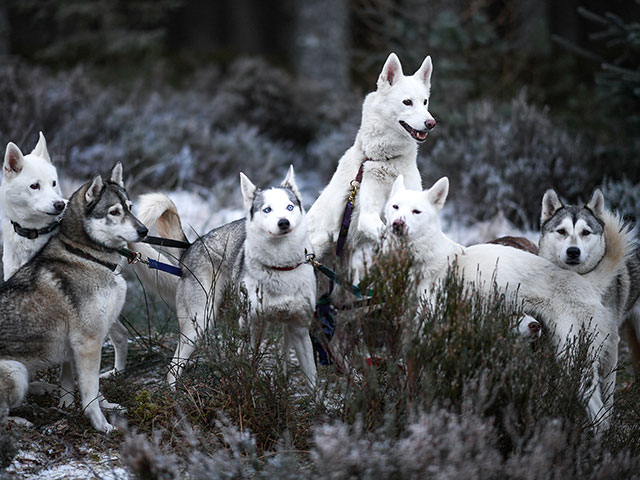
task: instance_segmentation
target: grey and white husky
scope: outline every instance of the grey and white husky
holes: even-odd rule
[[[195,348],[198,339],[218,314],[224,290],[230,286],[246,289],[250,306],[250,326],[254,342],[257,330],[255,322],[260,317],[281,322],[284,327],[285,369],[287,352],[293,347],[308,384],[312,389],[316,381],[316,371],[309,331],[316,303],[316,280],[313,267],[305,261],[305,250],[310,249],[306,217],[291,166],[285,178],[279,187],[260,190],[241,172],[240,179],[246,217],[215,229],[195,241],[179,260],[184,274],[177,283],[175,297],[176,311],[180,327],[180,339],[171,363],[167,379],[170,385],[174,385]],[[139,215],[157,228],[159,235],[180,240],[186,239],[174,204],[165,195],[152,194],[140,202]],[[171,283],[164,283],[164,296],[170,295]]]
[[[640,359],[640,261],[640,253],[634,231],[629,228],[620,219],[605,208],[605,200],[601,191],[596,189],[588,203],[583,206],[565,205],[552,188],[543,195],[541,219],[541,235],[539,243],[539,255],[550,260],[559,266],[583,275],[606,268],[606,264],[603,260],[609,251],[617,251],[621,243],[634,245],[634,254],[626,257],[625,267],[618,276],[616,281],[604,296],[603,301],[612,312],[617,320],[618,329],[627,320],[631,329],[630,342],[634,355],[634,361],[637,370]]]
[[[107,181],[98,176],[73,193],[58,232],[32,259],[19,269],[0,288],[0,412],[4,413],[21,403],[28,387],[29,377],[39,370],[73,360],[81,397],[82,407],[95,429],[107,433],[114,428],[106,419],[100,407],[119,408],[117,404],[110,404],[100,395],[98,385],[101,351],[101,347],[107,333],[119,314],[125,300],[126,282],[118,273],[120,257],[117,251],[129,241],[136,241],[146,237],[147,229],[131,212],[131,205],[122,180],[122,166],[118,163],[112,170]]]

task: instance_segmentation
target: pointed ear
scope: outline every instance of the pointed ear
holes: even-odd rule
[[[86,203],[90,203],[94,200],[99,196],[103,189],[103,181],[100,175],[95,177],[89,187],[86,191],[85,196]]]
[[[110,173],[110,178],[109,178],[111,182],[115,183],[124,189],[125,188],[123,180],[123,168],[121,162],[117,162],[112,169]]]
[[[600,189],[595,189],[589,202],[586,206],[593,212],[596,217],[601,218],[605,211],[605,203],[604,196]]]
[[[283,181],[280,186],[291,189],[298,199],[299,201],[301,198],[301,196],[295,180],[294,168],[291,164]]]
[[[404,184],[404,178],[402,174],[400,174],[396,179],[393,184],[389,198],[392,198],[397,193],[406,190],[406,188]]]
[[[386,88],[394,85],[403,74],[402,67],[396,54],[392,52],[388,57],[384,65],[377,82],[377,88],[380,89]]]
[[[48,152],[46,140],[42,132],[40,130],[39,135],[39,139],[34,149],[31,153],[37,156],[42,158],[51,163],[50,156]]]
[[[430,89],[430,81],[433,68],[432,65],[431,57],[427,56],[420,67],[415,73],[414,76],[418,78],[426,85],[427,89]]]
[[[425,193],[428,201],[432,203],[438,212],[443,208],[448,194],[449,186],[449,181],[447,177],[442,177],[429,189]]]
[[[22,152],[14,143],[10,142],[7,145],[5,153],[3,170],[3,174],[5,177],[9,177],[13,175],[16,175],[21,172],[24,165],[24,158]]]
[[[257,188],[249,179],[244,173],[240,172],[241,190],[245,206],[246,211],[250,211],[257,191]]]
[[[564,206],[562,202],[559,198],[556,192],[552,189],[548,189],[545,193],[542,200],[542,208],[540,222],[541,226],[547,221],[560,209]]]

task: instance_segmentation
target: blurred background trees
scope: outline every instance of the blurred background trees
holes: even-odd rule
[[[427,185],[439,174],[450,174],[458,213],[467,215],[469,221],[486,220],[501,212],[521,226],[535,227],[542,192],[553,185],[570,201],[586,200],[592,188],[601,184],[629,218],[639,217],[638,202],[628,193],[640,190],[640,34],[638,1],[552,0],[327,0],[233,0],[0,0],[0,109],[0,141],[31,142],[43,128],[60,167],[83,179],[93,168],[107,168],[116,160],[125,160],[136,179],[147,187],[210,189],[212,184],[221,185],[239,166],[270,181],[270,172],[292,160],[303,173],[308,172],[308,201],[325,184],[344,150],[351,144],[359,123],[361,97],[375,87],[375,80],[389,51],[395,51],[410,74],[428,53],[435,60],[431,108],[440,125],[420,151],[420,165]]]

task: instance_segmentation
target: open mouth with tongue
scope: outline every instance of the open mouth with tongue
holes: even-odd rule
[[[425,141],[427,137],[428,132],[425,130],[417,130],[412,127],[404,121],[400,120],[399,122],[401,125],[411,136],[413,138],[420,143]]]

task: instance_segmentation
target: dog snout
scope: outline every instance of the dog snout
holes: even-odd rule
[[[580,257],[581,252],[579,248],[577,247],[568,247],[566,251],[566,255],[569,260],[578,260]]]
[[[436,120],[432,118],[425,121],[425,126],[430,132],[436,125]]]
[[[283,231],[287,231],[290,227],[290,223],[288,219],[284,218],[281,218],[278,222],[278,228]]]
[[[53,205],[54,209],[58,212],[62,212],[65,208],[65,202],[63,201],[55,201]]]
[[[137,232],[140,239],[142,239],[146,237],[148,233],[148,228],[143,225],[142,227],[137,228]]]
[[[404,235],[406,231],[406,225],[403,219],[397,219],[393,221],[392,226],[392,230],[394,234],[399,235]]]
[[[539,333],[541,329],[541,326],[539,322],[535,321],[530,321],[528,325],[528,327],[531,333],[534,334],[534,335]]]

